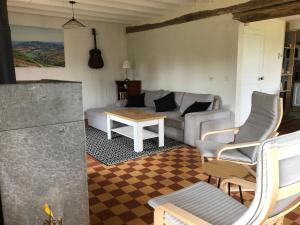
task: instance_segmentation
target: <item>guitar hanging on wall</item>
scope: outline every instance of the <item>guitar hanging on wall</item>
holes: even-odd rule
[[[94,49],[90,50],[90,56],[88,64],[90,68],[96,69],[100,69],[103,68],[104,64],[103,58],[102,57],[101,52],[97,47],[96,31],[93,27],[92,32],[92,33],[94,37]]]

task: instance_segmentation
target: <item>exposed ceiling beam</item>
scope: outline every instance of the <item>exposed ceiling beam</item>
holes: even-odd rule
[[[237,13],[233,13],[233,18],[239,21],[246,23],[264,20],[283,17],[291,16],[300,14],[300,1],[295,1],[297,2],[288,2],[282,5],[279,5],[271,7],[267,7],[255,10],[252,10],[244,12]]]
[[[131,21],[132,23],[137,22],[144,19],[143,17],[133,16],[125,15],[127,16],[108,13],[101,13],[84,10],[77,10],[76,12],[75,10],[76,16],[77,17],[82,16],[93,17],[97,18],[98,17],[122,20],[126,21]],[[39,11],[50,11],[63,14],[66,18],[71,16],[71,11],[69,8],[61,7],[48,6],[44,5],[40,5],[32,4],[29,9]],[[18,7],[27,8],[27,5],[24,3],[19,3],[9,2],[8,6],[10,10],[10,7]]]
[[[153,13],[139,12],[127,10],[123,10],[107,7],[90,6],[85,4],[83,5],[79,4],[75,6],[75,13],[78,14],[90,12],[92,13],[105,14],[112,14],[137,17],[139,20],[147,18],[152,18],[150,17],[161,15],[158,13]],[[67,10],[71,13],[71,5],[65,2],[54,0],[33,0],[29,3],[27,3],[23,0],[11,0],[8,2],[8,6],[18,6],[18,5],[29,8],[34,8],[41,7],[42,9],[46,7],[55,11],[57,9],[63,9]]]
[[[146,0],[148,1],[138,0],[109,0],[111,1],[118,4],[125,4],[138,6],[150,8],[160,10],[162,9],[169,10],[173,8],[173,9],[177,9],[175,8],[179,6],[182,4],[176,4],[176,2],[173,2],[173,4],[169,4],[165,2],[161,1],[153,1]]]
[[[206,18],[214,16],[217,16],[231,13],[235,14],[252,11],[252,12],[256,12],[256,10],[269,8],[271,10],[272,7],[277,7],[277,9],[291,3],[300,4],[300,0],[253,0],[248,2],[227,7],[217,9],[200,11],[188,14],[172,19],[157,23],[140,25],[136,26],[128,26],[126,29],[126,33],[131,33],[144,31],[163,27],[172,25],[179,24]]]
[[[147,13],[155,15],[161,15],[161,13],[165,12],[168,8],[166,9],[162,8],[158,8],[142,7],[138,5],[132,4],[132,2],[129,2],[129,4],[125,2],[124,3],[112,0],[103,0],[99,1],[91,0],[78,0],[76,6],[76,7],[80,7],[82,5],[86,5],[90,7],[100,7],[104,9],[109,8],[111,9],[126,10],[133,12],[143,13]],[[55,1],[60,2],[64,4],[68,4],[69,5],[68,1],[62,0],[57,0]],[[38,0],[41,1],[43,1],[42,0]]]
[[[59,13],[51,11],[43,10],[37,10],[19,7],[9,7],[9,12],[16,13],[28,14],[33,15],[47,16],[54,17],[62,18],[66,19],[70,18],[65,14]],[[92,16],[84,16],[78,15],[77,18],[83,20],[96,21],[109,22],[127,25],[133,23],[133,21],[125,19],[119,19],[103,17],[100,15],[96,17]]]
[[[98,21],[98,19],[103,17],[100,21],[108,20],[119,21],[123,24],[139,24],[145,21],[150,21],[155,18],[158,18],[178,10],[182,7],[189,6],[199,0],[76,0],[76,4],[74,8],[76,17],[87,18]],[[60,17],[70,17],[71,13],[71,7],[68,0],[7,0],[9,9],[13,9],[18,12],[22,9],[26,9],[26,13],[32,12],[36,15],[50,15],[51,13]]]
[[[152,0],[156,2],[161,2],[169,4],[182,5],[193,4],[197,1],[193,0]]]

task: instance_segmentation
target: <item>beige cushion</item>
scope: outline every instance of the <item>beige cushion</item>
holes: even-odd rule
[[[224,145],[226,144],[213,141],[204,141],[198,140],[197,142],[196,140],[196,145],[199,151],[201,156],[209,158],[216,158],[217,156],[217,150],[220,148],[226,146]],[[240,149],[231,149],[233,150],[225,151],[222,153],[220,158],[224,160],[231,160],[248,163],[252,163],[251,158],[241,152]]]
[[[171,203],[214,225],[231,225],[248,210],[246,207],[217,188],[211,185],[204,182],[199,182],[195,184],[172,193],[151,199],[148,203],[150,206],[154,208],[165,203]],[[166,219],[172,224],[177,225],[181,225],[185,224],[178,219],[166,213]]]
[[[245,123],[240,127],[239,132],[236,137],[236,143],[242,143],[255,141],[264,140],[269,136],[274,129],[277,124],[278,119],[279,115],[278,109],[279,105],[279,98],[277,95],[273,95],[259,92],[253,92],[252,96],[252,100],[251,111],[249,116]],[[256,156],[257,148],[246,148],[241,150],[242,154],[243,153],[252,159],[252,161],[256,161]]]

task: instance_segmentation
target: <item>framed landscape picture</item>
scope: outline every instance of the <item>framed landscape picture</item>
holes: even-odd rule
[[[64,40],[64,34],[62,29],[42,28],[33,27],[25,26],[11,25],[11,32],[13,45],[14,61],[16,67],[65,67]]]

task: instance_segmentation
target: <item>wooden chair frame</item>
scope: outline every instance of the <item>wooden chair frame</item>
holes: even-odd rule
[[[273,211],[276,205],[277,201],[299,193],[300,187],[300,181],[291,185],[285,187],[279,188],[279,159],[280,159],[277,148],[274,148],[270,151],[274,152],[271,157],[272,163],[273,185],[272,183],[273,190],[271,194],[271,202],[268,209],[264,219],[261,224],[264,225],[283,225],[283,220],[285,215],[292,211],[300,205],[300,197],[299,197],[283,211],[277,215],[272,217],[269,217]],[[204,220],[178,207],[171,203],[166,203],[155,208],[154,217],[154,225],[170,225],[164,218],[164,214],[167,213],[177,218],[187,225],[212,225]],[[256,184],[252,182],[246,181],[242,179],[233,177],[225,180],[222,182],[221,187],[222,190],[226,190],[228,183],[240,185],[246,188],[255,188]]]
[[[221,148],[217,149],[217,154],[216,159],[235,163],[244,165],[251,175],[256,176],[256,173],[250,166],[256,165],[256,163],[250,163],[235,161],[231,160],[221,159],[221,154],[225,151],[227,151],[238,148],[243,148],[259,146],[263,141],[254,141],[256,142],[239,143],[227,144]],[[272,138],[278,136],[279,134],[277,131],[281,123],[283,116],[283,102],[282,98],[279,98],[279,102],[278,107],[279,116],[276,125],[274,129],[266,139]],[[204,141],[208,136],[222,133],[233,132],[235,137],[238,134],[240,127],[234,127],[236,128],[232,128],[215,131],[208,132],[202,135],[201,140]],[[201,157],[202,163],[204,163],[206,158],[209,160],[213,159],[213,158]]]

